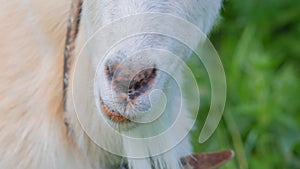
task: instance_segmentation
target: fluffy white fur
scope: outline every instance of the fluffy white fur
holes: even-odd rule
[[[0,0],[0,15],[0,96],[0,168],[30,168],[34,169],[41,168],[45,169],[60,168],[110,169],[117,168],[123,163],[128,162],[129,168],[136,169],[150,169],[152,164],[156,168],[181,169],[179,158],[191,152],[188,138],[171,150],[163,154],[151,158],[135,159],[126,159],[107,152],[97,146],[86,134],[81,127],[74,110],[70,87],[67,100],[68,107],[65,113],[62,106],[63,53],[67,20],[69,14],[70,0],[53,0],[49,1],[33,0],[12,0],[8,1]],[[203,32],[208,33],[217,17],[221,2],[217,0],[100,0],[84,0],[82,23],[76,49],[81,48],[88,37],[103,25],[108,24],[122,17],[140,13],[153,12],[168,13],[186,19],[199,27]],[[96,69],[95,60],[89,53],[93,53],[94,47],[92,46],[82,54],[86,59],[80,60],[79,76],[86,77],[86,81],[78,84],[82,90],[78,92],[83,101],[78,107],[87,113],[82,123],[89,123],[95,136],[105,144],[125,152],[136,151],[148,152],[151,156],[151,150],[158,149],[165,144],[173,144],[176,134],[167,137],[161,141],[161,145],[153,145],[147,142],[141,145],[128,142],[108,132],[103,123],[98,123],[96,115],[100,110],[97,104],[99,90],[107,91],[102,97],[108,99],[111,91],[105,89],[105,78],[101,73],[96,77],[99,84],[94,90],[90,88],[91,80],[87,77],[92,77]],[[182,57],[187,57],[188,53],[181,45],[167,38],[159,36],[144,36],[126,41],[125,45],[117,47],[112,51],[109,60],[118,61],[117,53],[127,56],[136,50],[151,46],[172,51],[178,50],[178,46],[182,47]],[[154,134],[158,128],[169,126],[170,120],[164,117],[163,120],[145,127],[138,126],[122,131],[126,134],[132,134],[143,137],[143,133]],[[168,79],[162,75],[158,75],[158,80],[155,85],[165,91],[170,98],[174,98],[175,86],[167,83]],[[181,70],[176,70],[176,75],[183,81]],[[175,64],[170,64],[168,70],[175,72]],[[182,121],[184,127],[190,120],[185,117]],[[174,108],[169,106],[167,112],[172,113]],[[188,118],[188,110],[184,104],[184,111]],[[145,101],[141,98],[142,104],[150,104]],[[95,92],[92,96],[86,91]],[[70,127],[65,126],[65,119]],[[184,133],[184,128],[177,130]],[[171,101],[176,104],[176,98]]]

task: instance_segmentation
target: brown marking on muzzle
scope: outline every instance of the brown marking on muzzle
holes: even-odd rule
[[[100,106],[103,111],[104,115],[105,115],[112,121],[119,123],[129,123],[130,121],[130,120],[123,116],[119,113],[113,110],[111,110],[100,98]]]

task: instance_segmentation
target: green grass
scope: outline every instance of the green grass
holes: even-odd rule
[[[205,118],[209,105],[210,98],[209,89],[209,84],[205,75],[200,74],[198,83],[204,86],[201,98],[201,107],[197,122],[198,127],[192,134],[194,147],[196,152],[224,150],[225,149],[233,149],[236,154],[235,158],[224,166],[225,169],[245,169],[249,168],[266,169],[300,169],[300,0],[250,0],[246,1],[235,0],[225,1],[222,13],[222,17],[212,33],[210,38],[219,53],[225,70],[227,81],[227,101],[225,111],[222,120],[213,136],[209,140],[203,144],[198,143],[199,132]],[[199,65],[194,65],[194,69],[199,70],[203,72],[203,68],[199,68]]]

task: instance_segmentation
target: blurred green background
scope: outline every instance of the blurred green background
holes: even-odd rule
[[[194,149],[195,152],[203,152],[233,149],[236,154],[233,160],[226,164],[223,168],[228,169],[300,169],[300,0],[229,0],[224,2],[221,18],[210,35],[210,39],[217,50],[223,63],[227,80],[227,99],[225,111],[222,120],[213,136],[208,141],[203,144],[197,143],[199,134],[209,108],[210,96],[210,92],[202,92],[200,113],[198,114],[197,127],[192,133]],[[209,83],[201,78],[201,73],[197,78],[200,84],[209,88]],[[197,69],[197,65],[193,65]]]

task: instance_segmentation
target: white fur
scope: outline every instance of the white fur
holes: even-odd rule
[[[89,54],[95,52],[95,45],[82,52],[85,59],[80,60],[79,76],[87,79],[80,84],[71,84],[68,92],[67,105],[67,112],[63,112],[62,105],[62,65],[66,26],[70,4],[70,0],[54,0],[48,1],[32,0],[28,1],[16,0],[7,1],[1,0],[0,13],[0,60],[0,99],[0,168],[44,168],[60,168],[111,169],[116,168],[127,161],[131,169],[150,169],[152,164],[157,168],[180,169],[179,158],[190,153],[191,149],[188,138],[187,138],[173,149],[163,154],[150,158],[136,159],[132,158],[126,159],[107,152],[97,146],[87,135],[78,121],[72,102],[71,85],[79,85],[81,90],[78,92],[82,102],[78,105],[80,109],[86,112],[82,123],[90,123],[92,133],[106,145],[126,152],[135,151],[151,154],[154,150],[176,141],[176,133],[161,140],[161,145],[153,145],[149,142],[138,145],[109,133],[101,118],[96,117],[101,110],[97,104],[99,90],[105,91],[101,97],[108,99],[113,93],[108,88],[108,83],[101,72],[95,79],[103,84],[96,86],[94,91],[91,87],[93,74],[96,70],[95,58]],[[77,54],[84,43],[97,29],[120,18],[138,13],[157,12],[171,14],[190,21],[205,33],[209,32],[217,16],[221,1],[219,0],[90,0],[84,0],[82,24],[76,46]],[[150,46],[161,49],[181,53],[183,58],[188,57],[189,51],[180,44],[162,36],[149,35],[130,39],[111,50],[109,60],[118,61],[117,52],[123,56],[121,60],[138,50],[145,49]],[[169,126],[172,119],[167,116],[156,123],[143,126],[134,126],[122,131],[123,133],[142,137],[144,133],[153,134],[160,128]],[[166,92],[168,98],[175,98],[176,88],[174,84],[168,83],[168,77],[158,73],[157,80],[154,85]],[[181,70],[176,68],[176,64],[163,65],[170,71],[177,75],[183,84],[184,79]],[[184,126],[189,123],[187,106],[184,100],[183,110],[186,115],[181,121],[183,127],[178,129],[179,133],[185,132]],[[159,61],[142,57],[140,58],[157,64],[166,62],[173,63],[168,60]],[[150,103],[142,96],[139,101],[144,108]],[[174,106],[168,106],[167,113],[173,113]],[[68,122],[69,128],[65,128],[64,119]],[[176,99],[172,99],[172,103],[176,104]],[[121,109],[111,104],[112,108]],[[104,70],[100,65],[99,70]],[[89,92],[95,92],[92,96]],[[100,122],[94,119],[100,119]],[[122,128],[127,126],[118,126]]]

